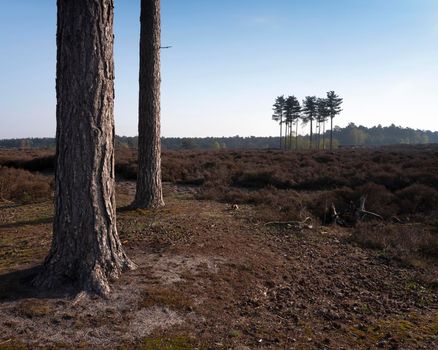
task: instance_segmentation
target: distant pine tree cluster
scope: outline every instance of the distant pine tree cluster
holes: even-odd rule
[[[298,127],[300,123],[305,124],[310,124],[309,144],[309,148],[323,149],[327,148],[325,136],[326,136],[326,123],[330,118],[330,139],[328,147],[331,151],[334,145],[333,140],[333,119],[342,111],[341,107],[343,100],[334,91],[330,91],[325,98],[318,98],[315,96],[306,96],[301,105],[298,99],[293,95],[286,98],[282,95],[277,97],[273,106],[274,113],[272,119],[280,124],[280,138],[279,143],[280,149],[293,149],[293,136],[295,136],[295,149],[299,149],[299,142]],[[316,127],[316,140],[314,140],[314,123]],[[283,136],[283,124],[285,129]]]

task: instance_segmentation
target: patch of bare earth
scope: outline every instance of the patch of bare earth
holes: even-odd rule
[[[129,254],[140,267],[114,282],[111,300],[105,300],[84,295],[50,295],[28,289],[25,269],[40,263],[50,244],[50,224],[47,220],[51,213],[47,203],[28,207],[2,207],[0,221],[0,349],[41,348],[211,349],[433,349],[438,347],[438,293],[417,282],[416,276],[421,271],[394,263],[378,253],[350,245],[346,239],[348,232],[335,227],[296,230],[292,228],[265,226],[253,206],[241,206],[236,210],[227,205],[209,201],[196,201],[193,196],[193,189],[166,185],[166,207],[159,210],[130,210],[122,207],[132,200],[134,183],[121,182],[118,186],[118,200],[120,208],[118,216],[119,232]],[[37,207],[46,219],[41,220]]]

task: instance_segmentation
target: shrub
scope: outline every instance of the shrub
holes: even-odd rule
[[[354,228],[350,240],[366,248],[381,250],[392,257],[396,257],[405,261],[409,261],[419,255],[427,258],[438,259],[438,242],[436,237],[425,227],[418,225],[395,225],[380,223],[361,223]]]
[[[397,204],[393,202],[395,197],[394,197],[393,193],[388,190],[385,186],[376,184],[371,182],[354,189],[356,196],[355,200],[359,201],[362,196],[366,196],[365,209],[378,214],[385,218],[390,218],[397,214],[398,208]]]
[[[3,167],[0,167],[0,200],[8,200],[23,203],[27,203],[49,199],[51,196],[52,190],[49,178],[38,174],[33,174],[26,170]]]
[[[258,172],[256,171],[252,171],[250,172],[240,172],[233,175],[232,180],[232,185],[237,187],[250,188],[258,189],[263,188],[270,186],[277,188],[289,188],[287,181],[283,181],[276,177],[273,172],[263,171]]]
[[[431,187],[419,184],[417,184],[408,187],[396,193],[397,200],[399,204],[399,210],[401,214],[414,214],[420,212],[429,213],[434,210],[438,210],[438,191]]]

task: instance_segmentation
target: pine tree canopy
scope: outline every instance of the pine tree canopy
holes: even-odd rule
[[[325,122],[326,122],[330,115],[330,111],[328,105],[328,100],[324,98],[318,98],[317,101],[317,121],[322,123]]]
[[[302,111],[304,115],[303,122],[306,123],[315,120],[317,113],[317,100],[316,96],[306,96],[303,102],[303,107]]]
[[[301,108],[300,104],[298,100],[295,96],[289,96],[286,100],[284,109],[285,117],[288,122],[293,122],[298,119],[299,119],[301,110]]]
[[[329,110],[329,114],[330,118],[334,118],[337,115],[342,111],[341,106],[343,102],[343,99],[338,96],[334,91],[329,91],[331,92],[327,92],[327,105]]]
[[[274,112],[272,118],[273,120],[281,122],[283,115],[286,99],[285,101],[284,95],[277,97],[273,106],[273,110]]]

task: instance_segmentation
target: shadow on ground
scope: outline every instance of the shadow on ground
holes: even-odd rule
[[[52,290],[39,289],[32,285],[32,282],[36,276],[42,271],[42,265],[37,266],[0,275],[0,303],[3,302],[17,301],[30,298],[43,299],[52,299],[73,297],[77,294],[77,290],[70,286],[65,287]]]
[[[0,229],[15,228],[17,228],[25,226],[32,226],[36,225],[49,224],[53,222],[53,217],[49,217],[47,218],[43,218],[32,220],[23,221],[11,223],[4,224],[0,225]]]

